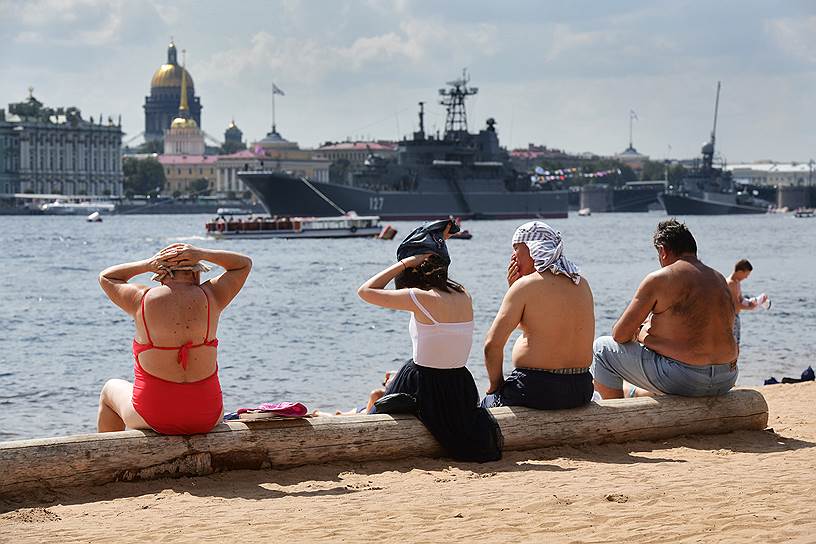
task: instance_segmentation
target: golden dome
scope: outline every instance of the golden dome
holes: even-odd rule
[[[171,129],[184,128],[197,128],[197,124],[192,118],[186,119],[182,117],[177,117],[172,121],[171,125]]]
[[[183,67],[176,64],[164,64],[156,70],[151,80],[151,88],[163,87],[180,88],[182,81],[182,73],[186,73],[187,84],[192,91],[194,87],[193,81],[189,72]]]

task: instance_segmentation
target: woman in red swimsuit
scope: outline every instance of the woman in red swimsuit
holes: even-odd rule
[[[117,265],[104,270],[99,277],[100,285],[110,299],[134,319],[135,331],[133,343],[135,383],[113,378],[104,385],[100,397],[98,417],[98,432],[151,428],[161,434],[192,434],[208,432],[221,421],[223,414],[222,396],[218,378],[216,333],[220,314],[242,288],[253,264],[249,257],[233,252],[197,248],[186,244],[174,244],[163,249],[150,259]],[[200,284],[200,272],[210,269],[200,261],[207,261],[224,268],[225,272],[213,279]],[[154,272],[153,279],[162,284],[156,288],[127,282],[136,275]]]

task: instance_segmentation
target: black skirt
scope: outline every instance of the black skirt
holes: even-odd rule
[[[420,366],[408,360],[387,387],[384,394],[405,393],[415,397],[417,406],[417,416],[453,459],[465,461],[487,462],[500,459],[503,439],[498,423],[489,411],[478,406],[479,396],[474,379],[467,368],[439,369]]]

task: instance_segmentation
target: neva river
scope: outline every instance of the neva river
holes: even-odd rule
[[[218,330],[220,375],[226,411],[267,401],[302,401],[311,409],[348,409],[363,402],[388,369],[395,369],[411,355],[407,314],[369,306],[356,297],[356,287],[393,260],[397,243],[415,225],[397,222],[398,240],[264,240],[214,241],[201,237],[206,216],[151,216],[109,216],[100,224],[86,223],[83,217],[0,217],[0,260],[3,276],[0,286],[0,440],[54,436],[95,431],[98,393],[106,379],[116,377],[132,380],[132,320],[106,299],[97,282],[97,273],[112,264],[145,258],[175,240],[238,251],[251,255],[255,265],[244,289],[224,313]],[[757,385],[770,375],[798,377],[816,352],[816,295],[813,290],[816,265],[816,221],[784,215],[720,217],[689,217],[685,219],[697,239],[701,259],[727,275],[736,260],[748,257],[755,269],[742,288],[747,294],[769,293],[773,309],[744,314],[739,385]],[[565,254],[579,265],[595,293],[596,335],[607,334],[645,275],[659,266],[650,236],[663,213],[603,214],[550,221],[565,237]],[[506,289],[505,270],[511,252],[510,239],[519,221],[466,223],[475,237],[470,241],[453,240],[448,243],[453,260],[450,276],[467,286],[474,299],[476,330],[469,366],[481,390],[487,386],[481,351],[483,339]]]

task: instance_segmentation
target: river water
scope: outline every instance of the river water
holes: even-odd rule
[[[367,239],[327,240],[211,240],[201,237],[206,216],[125,216],[107,216],[102,224],[86,223],[82,217],[0,217],[0,440],[54,436],[94,431],[99,389],[109,377],[132,379],[132,320],[106,299],[97,282],[97,272],[112,264],[149,257],[164,245],[177,241],[244,252],[252,257],[255,265],[244,289],[222,316],[218,331],[220,376],[227,411],[268,401],[302,401],[311,409],[348,409],[363,402],[386,370],[395,369],[411,354],[407,314],[369,306],[355,296],[358,285],[392,261],[398,242]],[[755,270],[742,287],[747,294],[768,293],[774,302],[771,310],[746,313],[743,318],[739,385],[757,385],[769,376],[798,376],[812,361],[816,323],[814,275],[816,268],[816,220],[798,219],[790,215],[684,218],[697,239],[701,260],[727,274],[738,258],[750,258]],[[565,254],[577,263],[593,289],[596,306],[596,335],[607,334],[645,274],[659,267],[650,236],[663,213],[603,214],[550,221],[565,235]],[[519,221],[473,222],[464,225],[475,235],[471,241],[455,240],[448,243],[452,257],[451,277],[463,283],[473,295],[476,328],[469,366],[482,390],[487,384],[481,353],[482,341],[506,289],[505,270],[511,252],[510,239]],[[415,225],[395,221],[399,240]]]

